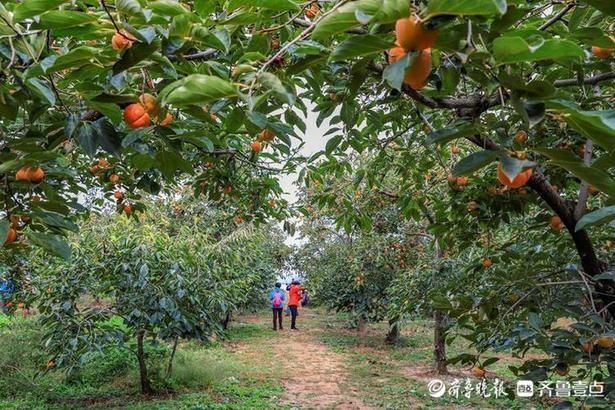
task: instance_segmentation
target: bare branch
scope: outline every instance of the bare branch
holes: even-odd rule
[[[252,95],[254,86],[259,76],[266,71],[267,67],[286,53],[291,46],[307,37],[321,20],[335,11],[347,1],[342,0],[325,13],[324,13],[317,19],[309,24],[300,34],[290,41],[286,43],[283,47],[272,56],[266,60],[255,75],[249,87],[248,95]]]
[[[549,20],[539,27],[539,30],[545,30],[560,20],[573,8],[577,6],[577,3],[574,1],[568,4],[563,8]]]
[[[362,35],[367,34],[366,30],[362,28],[352,28],[347,30],[346,29],[346,33]],[[297,18],[298,19],[294,19],[293,23],[299,26],[304,27],[308,27],[312,24],[309,21]]]
[[[217,54],[217,50],[213,48],[208,48],[208,49],[198,52],[192,54],[182,55],[169,55],[166,57],[173,61],[184,59],[182,60],[205,60],[209,59],[213,57]]]
[[[595,85],[601,82],[615,79],[615,71],[610,71],[612,72],[607,72],[598,74],[594,76],[583,78],[580,80],[576,78],[557,80],[553,83],[555,87],[563,87],[581,85]]]
[[[117,33],[127,40],[131,41],[131,42],[135,41],[139,41],[137,39],[130,37],[129,37],[120,29],[107,6],[104,0],[100,0],[100,2],[107,15],[111,21]]]

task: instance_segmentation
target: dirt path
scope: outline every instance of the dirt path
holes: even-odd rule
[[[273,352],[272,360],[278,364],[280,371],[284,375],[281,379],[286,391],[282,398],[283,403],[294,409],[373,409],[356,398],[355,392],[346,390],[344,386],[348,376],[348,371],[342,355],[332,351],[318,339],[323,330],[321,322],[317,320],[316,312],[309,309],[301,309],[297,326],[301,329],[295,333],[290,331],[289,318],[285,317],[284,330],[276,333],[274,337],[259,339],[256,343],[246,342],[241,346],[242,353],[252,356],[259,355],[264,358],[263,351]],[[243,316],[240,321],[251,323],[263,323],[263,316]]]

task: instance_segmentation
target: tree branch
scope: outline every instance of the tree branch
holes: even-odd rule
[[[545,30],[552,25],[564,17],[564,15],[568,13],[572,8],[576,7],[577,3],[574,1],[568,4],[563,8],[549,20],[539,27],[539,30]]]
[[[553,83],[555,87],[563,87],[579,85],[595,85],[601,82],[610,80],[615,79],[615,71],[610,71],[612,72],[608,72],[597,74],[597,75],[581,79],[581,81],[577,78],[565,79],[557,80]]]
[[[132,42],[134,41],[138,41],[138,39],[127,36],[119,27],[116,22],[109,10],[104,0],[100,0],[100,2],[104,10],[111,21],[116,31],[116,33],[120,35],[127,40]]]
[[[467,140],[484,149],[497,151],[503,149],[499,145],[489,138],[478,134],[476,135],[466,137]]]
[[[346,33],[362,35],[369,33],[365,29],[361,28],[352,28],[345,31]],[[297,18],[298,19],[294,19],[293,23],[299,26],[304,27],[309,27],[312,23],[306,20]]]
[[[175,61],[183,59],[184,60],[205,60],[209,59],[213,57],[217,54],[217,50],[213,48],[208,48],[208,49],[198,52],[192,54],[182,55],[166,55],[169,60]]]
[[[478,95],[469,97],[445,98],[433,98],[424,95],[404,84],[402,87],[402,92],[409,96],[414,100],[430,108],[463,109],[482,110],[481,112],[491,107],[499,104],[499,96],[495,96],[490,98]],[[369,65],[373,71],[381,75],[383,74],[384,68],[382,64],[377,63],[373,63]]]

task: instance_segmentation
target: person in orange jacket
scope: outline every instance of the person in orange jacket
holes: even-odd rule
[[[292,282],[289,291],[289,298],[288,307],[291,313],[291,330],[298,330],[296,327],[296,320],[298,313],[298,307],[302,299],[302,294],[305,290],[298,280],[294,279]]]

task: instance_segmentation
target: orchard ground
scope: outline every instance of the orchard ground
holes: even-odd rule
[[[386,323],[372,324],[363,334],[348,328],[346,315],[329,313],[319,308],[309,308],[300,311],[300,332],[272,332],[268,311],[240,316],[232,323],[226,339],[203,344],[193,342],[180,344],[171,378],[159,389],[167,392],[153,397],[139,396],[137,367],[132,353],[113,349],[91,359],[79,373],[68,378],[55,371],[30,377],[42,369],[35,364],[38,353],[37,337],[41,336],[36,325],[36,316],[25,319],[3,320],[0,343],[7,347],[0,363],[0,409],[65,408],[191,409],[300,408],[368,409],[377,408],[512,408],[551,408],[552,403],[503,398],[431,398],[427,390],[427,383],[435,377],[432,370],[432,322],[424,320],[416,320],[405,323],[399,345],[394,347],[385,344],[382,335],[386,333]],[[506,366],[522,362],[503,352],[500,361],[487,370],[487,381],[499,376],[509,386],[515,379]],[[149,357],[153,369],[162,373],[170,346],[150,346]],[[447,382],[468,377],[475,383],[479,380],[472,377],[468,369],[450,366],[450,375],[441,378]],[[452,355],[467,348],[459,338],[449,347]]]

